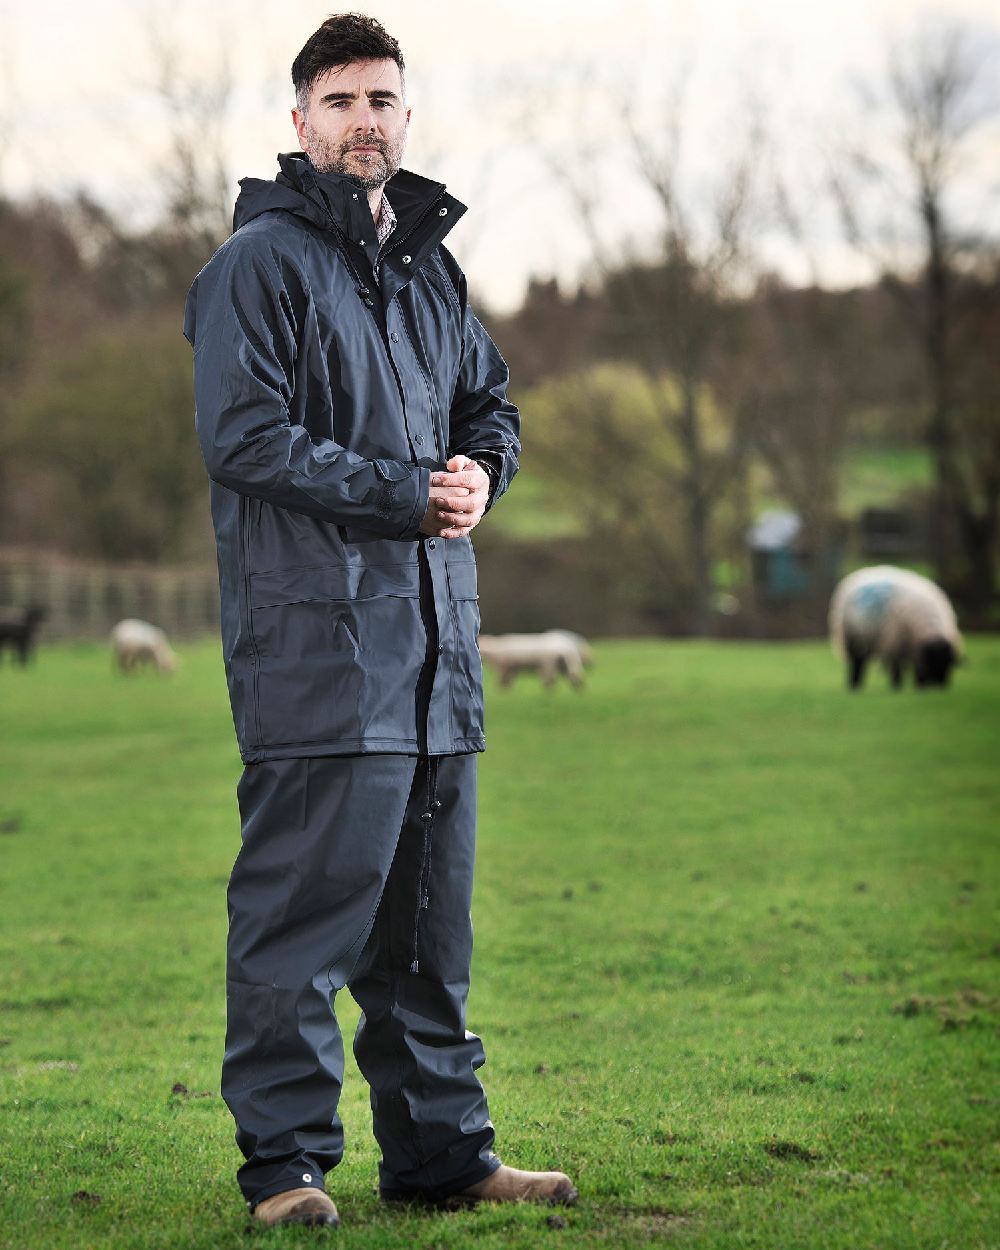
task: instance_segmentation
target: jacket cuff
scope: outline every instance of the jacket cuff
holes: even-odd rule
[[[430,470],[420,465],[377,458],[373,463],[380,485],[375,501],[375,512],[380,522],[391,524],[394,531],[391,536],[400,540],[416,539],[428,505],[430,486]]]

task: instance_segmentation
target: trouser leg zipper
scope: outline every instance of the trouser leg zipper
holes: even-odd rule
[[[423,851],[420,873],[417,884],[417,902],[414,919],[413,948],[413,957],[410,968],[411,973],[419,973],[419,931],[420,913],[429,907],[429,889],[431,869],[432,837],[432,829],[434,817],[442,805],[437,796],[438,761],[436,757],[427,757],[426,789],[427,801],[425,809],[420,818],[424,828]]]

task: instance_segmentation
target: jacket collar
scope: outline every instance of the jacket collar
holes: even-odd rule
[[[328,228],[332,223],[352,241],[372,236],[373,222],[366,194],[349,175],[318,172],[304,152],[291,152],[278,155],[280,171],[272,184],[255,179],[243,179],[234,220],[236,227],[269,208],[286,208]],[[391,245],[407,240],[406,250],[416,257],[438,245],[467,210],[465,205],[447,192],[445,185],[407,170],[401,170],[386,184],[386,192],[397,220],[397,227],[391,239]]]

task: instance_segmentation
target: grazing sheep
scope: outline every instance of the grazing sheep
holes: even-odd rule
[[[880,660],[889,674],[893,688],[901,688],[907,669],[912,667],[916,686],[947,686],[952,668],[958,662],[963,644],[953,609],[945,593],[932,581],[914,572],[890,566],[875,566],[855,571],[837,585],[830,604],[829,627],[833,647],[848,661],[848,686],[855,690],[862,685],[866,665],[871,658]]]
[[[125,619],[116,624],[110,635],[114,660],[121,673],[129,673],[148,663],[154,664],[161,673],[173,673],[176,668],[176,657],[163,630],[144,621],[133,619]]]
[[[577,635],[561,630],[552,630],[539,634],[479,635],[479,647],[483,660],[493,666],[497,671],[501,686],[508,687],[518,672],[536,672],[548,689],[561,675],[565,676],[576,689],[583,687],[584,665],[592,662],[590,650],[585,641]]]
[[[579,634],[567,630],[555,629],[546,631],[546,636],[558,638],[564,640],[569,644],[575,647],[579,655],[581,663],[586,667],[591,667],[593,663],[593,656],[589,643]]]
[[[8,644],[17,655],[21,664],[26,665],[33,652],[37,634],[41,623],[49,612],[44,606],[34,605],[27,608],[10,608],[0,609],[0,659],[4,648]]]

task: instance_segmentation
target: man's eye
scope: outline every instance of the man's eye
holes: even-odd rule
[[[374,108],[386,109],[391,107],[391,103],[385,100],[377,99],[371,102]]]

